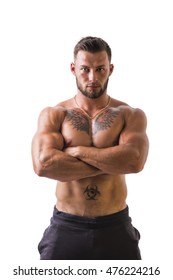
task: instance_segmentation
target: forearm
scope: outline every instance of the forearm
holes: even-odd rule
[[[124,174],[139,172],[141,168],[140,165],[140,161],[139,163],[140,156],[137,150],[132,148],[132,147],[124,145],[120,145],[122,146],[117,146],[106,148],[100,149],[93,147],[85,147],[81,146],[76,148],[76,151],[74,150],[72,155],[76,157],[86,163],[100,170],[104,173],[111,174],[111,175]]]
[[[40,155],[38,159],[34,161],[34,169],[37,174],[37,175],[64,182],[82,179],[84,178],[96,176],[102,173],[102,172],[95,167],[90,165],[86,162],[84,162],[67,154],[64,153],[66,152],[54,150],[52,154],[48,154],[47,156]]]

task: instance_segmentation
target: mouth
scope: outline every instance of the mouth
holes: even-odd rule
[[[93,88],[91,89],[100,88],[100,85],[96,84],[90,84],[86,86],[88,87],[86,88]]]

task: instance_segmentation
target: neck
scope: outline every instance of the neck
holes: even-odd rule
[[[106,95],[105,97],[107,98],[102,99],[102,101],[98,99],[90,99],[89,102],[86,102],[86,99],[85,102],[82,106],[82,103],[80,99],[79,99],[77,95],[76,94],[74,98],[76,106],[86,115],[91,119],[95,118],[95,117],[108,107],[109,107],[111,100],[110,96]]]

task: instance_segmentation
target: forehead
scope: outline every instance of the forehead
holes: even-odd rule
[[[82,51],[80,51],[78,52],[75,60],[75,64],[79,65],[92,66],[105,65],[109,64],[108,56],[106,52],[107,51],[102,51],[94,53],[89,52],[80,50]]]

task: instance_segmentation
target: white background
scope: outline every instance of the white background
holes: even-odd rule
[[[0,183],[1,255],[6,263],[34,262],[39,259],[37,245],[43,233],[44,229],[48,226],[55,202],[55,181],[38,177],[33,173],[31,158],[31,141],[36,129],[38,116],[43,107],[56,105],[60,101],[70,98],[75,95],[76,87],[74,78],[71,74],[69,66],[73,59],[73,49],[78,40],[87,35],[100,36],[108,42],[112,49],[113,55],[112,62],[115,66],[115,70],[109,81],[108,92],[112,97],[126,102],[133,107],[139,107],[145,111],[148,119],[148,127],[147,131],[150,142],[150,149],[148,158],[145,168],[141,173],[127,176],[128,190],[128,203],[133,223],[139,230],[141,234],[140,246],[143,260],[159,266],[163,263],[169,265],[172,254],[172,238],[173,234],[172,225],[172,168],[173,148],[172,119],[173,67],[173,14],[172,1],[136,0],[106,0],[93,0],[81,1],[77,0],[49,1],[40,0],[20,1],[4,1],[0,2],[0,116],[0,163],[1,179]]]

